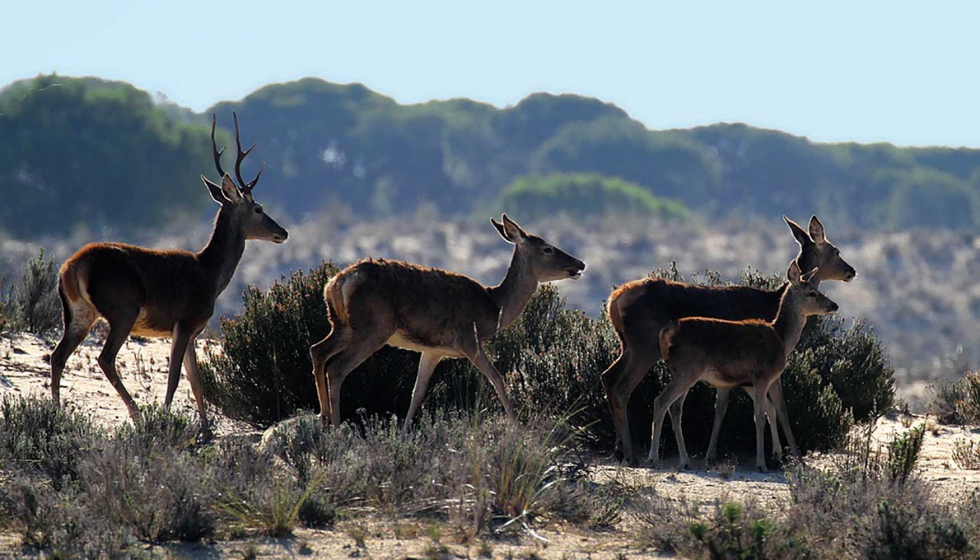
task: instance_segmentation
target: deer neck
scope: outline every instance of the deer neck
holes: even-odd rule
[[[521,314],[537,288],[538,283],[531,273],[530,266],[515,247],[514,254],[506,275],[504,279],[499,285],[489,289],[493,299],[500,311],[498,329],[502,329],[514,322]]]
[[[783,342],[785,352],[788,356],[798,343],[801,337],[807,318],[800,306],[794,305],[790,295],[791,288],[788,285],[780,302],[780,306],[773,327],[777,334]]]
[[[216,293],[220,294],[228,285],[242,257],[245,247],[245,235],[241,228],[237,226],[231,216],[220,210],[215,220],[215,226],[208,243],[198,255],[199,261],[210,273],[209,277],[213,279]]]

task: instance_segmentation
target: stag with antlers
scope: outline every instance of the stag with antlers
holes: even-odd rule
[[[244,252],[246,240],[264,240],[282,244],[288,237],[287,231],[266,214],[252,193],[265,165],[251,181],[245,183],[241,171],[242,162],[255,146],[242,150],[237,115],[233,115],[238,153],[235,168],[238,184],[222,169],[220,160],[225,148],[218,150],[215,141],[216,118],[212,118],[211,140],[214,161],[221,180],[220,186],[201,175],[212,198],[220,205],[209,242],[199,253],[177,250],[157,250],[118,243],[97,243],[86,245],[63,264],[59,274],[59,293],[63,308],[64,334],[51,357],[52,374],[51,391],[54,402],[59,405],[62,372],[69,358],[100,316],[108,322],[109,333],[97,361],[107,378],[117,391],[134,419],[138,416],[136,404],[119,377],[115,364],[116,357],[129,334],[150,337],[172,337],[168,382],[164,405],[169,408],[177,387],[183,362],[193,392],[204,432],[210,433],[202,385],[193,343],[213,314],[216,300],[229,283]]]

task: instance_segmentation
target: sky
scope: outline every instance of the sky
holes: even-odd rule
[[[683,128],[720,122],[739,122],[804,135],[815,141],[890,142],[899,145],[980,146],[980,2],[823,1],[819,2],[659,2],[499,0],[493,2],[280,1],[70,1],[20,2],[6,1],[0,11],[0,85],[46,73],[123,80],[201,112],[220,100],[236,100],[267,84],[312,76],[339,83],[359,82],[404,104],[463,96],[505,107],[539,90],[593,96],[617,105],[652,129]]]

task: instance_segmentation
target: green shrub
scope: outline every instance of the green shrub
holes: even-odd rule
[[[695,521],[689,524],[689,528],[692,540],[699,546],[681,546],[682,550],[687,549],[695,555],[721,560],[732,558],[748,560],[800,556],[801,552],[792,539],[779,539],[774,533],[776,523],[755,507],[746,508],[743,504],[736,502],[722,502],[716,509],[713,516],[706,521]]]
[[[11,328],[41,334],[49,332],[60,326],[61,318],[61,306],[57,292],[58,276],[52,259],[46,256],[42,247],[36,256],[26,264],[19,284],[10,288],[5,295],[0,293],[4,299],[0,306],[0,329],[5,319],[10,322]]]
[[[969,424],[980,425],[980,372],[971,372],[966,374],[961,383],[963,387],[963,396],[957,403],[957,409],[959,413]]]
[[[931,388],[932,396],[929,406],[929,411],[937,416],[941,423],[961,425],[965,424],[980,425],[980,372],[966,372],[963,378],[955,381],[943,380]]]
[[[904,484],[913,474],[921,449],[925,431],[924,424],[896,437],[889,445],[889,449],[887,469],[889,479]]]
[[[13,286],[8,284],[9,279],[6,273],[0,276],[0,332],[3,332],[14,325],[15,315],[15,308],[14,291]]]
[[[955,463],[960,469],[980,470],[980,445],[976,445],[973,441],[967,438],[960,438],[955,441],[952,456]]]
[[[590,173],[561,173],[551,175],[518,177],[503,190],[497,205],[501,211],[511,208],[521,208],[522,218],[533,219],[564,213],[576,218],[608,214],[675,219],[686,219],[690,215],[684,204],[674,200],[657,197],[641,185],[624,180]]]

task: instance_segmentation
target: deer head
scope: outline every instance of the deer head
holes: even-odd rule
[[[532,277],[538,282],[549,282],[569,278],[576,279],[580,278],[586,266],[584,262],[573,257],[541,238],[527,233],[515,222],[503,213],[501,223],[491,218],[491,223],[505,240],[515,245],[517,257],[524,261]]]
[[[841,258],[839,249],[827,240],[823,225],[814,214],[809,221],[809,232],[785,216],[783,217],[801,248],[800,253],[796,260],[800,262],[801,269],[808,270],[819,267],[819,273],[816,277],[816,282],[819,286],[820,281],[833,280],[849,282],[855,278],[856,272],[854,268]]]
[[[239,185],[235,184],[230,175],[222,169],[220,159],[225,149],[218,150],[215,141],[216,117],[212,115],[212,126],[211,137],[214,161],[218,172],[222,178],[220,186],[202,175],[202,178],[213,199],[221,205],[220,213],[225,213],[244,234],[245,239],[265,240],[280,243],[286,242],[288,232],[264,212],[263,206],[254,200],[252,192],[264,169],[264,162],[254,180],[246,183],[241,175],[241,165],[245,157],[255,148],[255,143],[247,150],[242,150],[237,114],[233,113],[235,125],[236,141],[238,153],[235,166],[235,171]]]
[[[802,311],[803,316],[834,314],[838,309],[838,305],[821,292],[819,290],[813,280],[819,273],[819,269],[815,268],[808,273],[804,275],[795,259],[789,266],[787,273],[787,279],[791,285],[787,297],[791,300],[783,303],[789,303]]]

